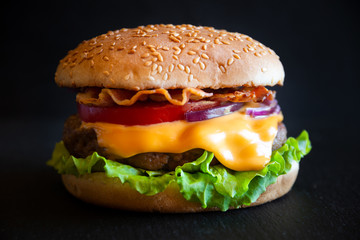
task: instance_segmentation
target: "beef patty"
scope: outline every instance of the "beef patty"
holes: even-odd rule
[[[143,153],[127,158],[123,158],[107,153],[106,149],[98,145],[96,133],[94,129],[81,128],[81,121],[78,115],[72,115],[65,122],[63,133],[63,141],[70,154],[76,157],[84,158],[96,151],[100,155],[112,160],[113,160],[139,168],[147,170],[163,170],[170,171],[175,169],[176,167],[195,160],[201,156],[204,150],[200,149],[194,149],[181,153],[157,153],[155,152]],[[278,132],[273,143],[272,149],[273,151],[281,147],[285,142],[287,138],[287,131],[285,126],[283,123],[279,123],[278,128]],[[210,165],[214,165],[219,163],[215,157]]]

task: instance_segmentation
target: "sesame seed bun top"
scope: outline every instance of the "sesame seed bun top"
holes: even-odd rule
[[[120,88],[134,90],[161,88],[171,89],[192,87],[199,88],[210,88],[215,89],[228,87],[247,86],[273,86],[277,84],[282,85],[284,80],[284,70],[279,58],[274,51],[248,36],[240,33],[233,33],[208,27],[200,27],[189,25],[159,25],[142,26],[132,29],[123,29],[109,32],[81,43],[78,47],[70,51],[66,57],[60,61],[55,76],[56,83],[62,87],[93,87]]]

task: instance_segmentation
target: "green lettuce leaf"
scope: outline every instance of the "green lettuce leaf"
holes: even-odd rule
[[[62,142],[56,144],[52,157],[46,164],[55,168],[59,174],[72,174],[78,176],[95,172],[104,172],[109,177],[114,177],[119,178],[122,183],[127,182],[134,189],[143,194],[150,195],[154,195],[165,190],[168,185],[173,182],[177,183],[181,192],[185,199],[201,203],[202,207],[217,207],[224,211],[231,207],[238,207],[242,205],[249,205],[257,199],[266,189],[271,184],[275,183],[278,176],[285,174],[289,172],[294,161],[299,162],[301,158],[308,154],[311,149],[311,144],[307,132],[303,131],[296,139],[291,137],[287,139],[286,143],[280,148],[274,151],[270,161],[264,169],[256,171],[250,171],[240,172],[229,169],[220,164],[213,166],[209,166],[214,157],[213,153],[206,151],[196,160],[177,167],[174,171],[169,172],[159,171],[150,171],[137,168],[104,158],[95,152],[91,155],[85,158],[76,158],[70,155]]]

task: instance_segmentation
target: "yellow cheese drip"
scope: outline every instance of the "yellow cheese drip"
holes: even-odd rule
[[[181,153],[195,148],[199,148],[213,152],[217,159],[225,166],[233,170],[242,171],[258,170],[264,168],[266,164],[270,161],[272,150],[272,144],[277,133],[277,128],[278,124],[283,118],[282,114],[270,116],[265,118],[254,119],[239,112],[204,121],[194,122],[178,121],[142,126],[127,126],[116,124],[98,122],[96,123],[87,123],[83,122],[83,127],[88,128],[94,128],[97,134],[98,142],[100,146],[106,148],[108,152],[125,158],[141,153],[150,152]]]

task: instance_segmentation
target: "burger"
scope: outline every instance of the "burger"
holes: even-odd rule
[[[193,25],[169,25],[159,24],[112,31],[83,42],[60,61],[55,76],[56,83],[61,87],[76,89],[77,114],[69,117],[65,122],[62,141],[56,144],[52,157],[47,164],[55,168],[61,176],[66,189],[74,196],[86,202],[107,207],[134,211],[177,212],[221,211],[258,205],[281,197],[290,190],[297,176],[300,159],[310,151],[311,147],[307,132],[303,131],[297,138],[288,137],[281,111],[273,90],[265,88],[283,84],[284,78],[283,66],[275,52],[247,35]]]

